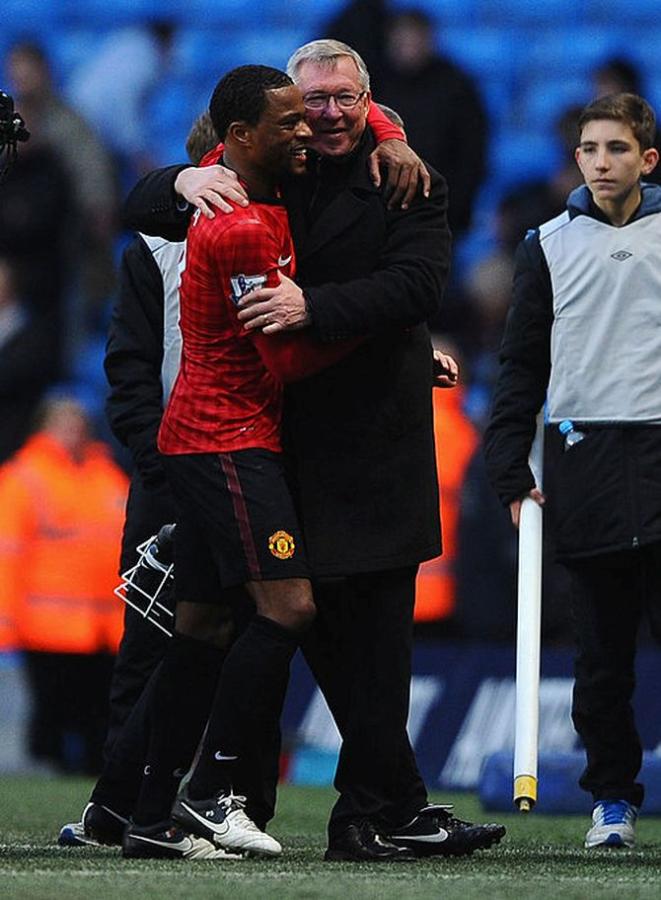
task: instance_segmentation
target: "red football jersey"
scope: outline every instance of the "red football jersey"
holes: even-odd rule
[[[258,447],[276,451],[280,450],[281,384],[262,361],[254,339],[238,321],[236,304],[242,296],[262,286],[277,286],[277,270],[292,277],[294,272],[294,250],[285,208],[280,203],[251,203],[247,208],[237,207],[231,215],[218,214],[211,220],[196,213],[188,231],[186,265],[181,282],[180,323],[183,341],[180,370],[161,424],[158,443],[160,451],[167,454],[224,451]]]

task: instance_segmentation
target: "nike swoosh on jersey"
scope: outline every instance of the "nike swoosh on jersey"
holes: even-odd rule
[[[390,840],[415,841],[425,843],[441,843],[447,840],[449,836],[448,832],[442,828],[435,835],[416,835],[418,836],[406,835],[401,836],[393,835],[389,835]]]
[[[186,804],[182,803],[187,812],[200,822],[213,831],[217,836],[222,836],[228,832],[230,827],[226,821],[216,824],[217,823],[210,824],[209,819],[197,813],[197,812]]]
[[[140,840],[149,844],[170,849],[179,850],[184,853],[193,849],[194,845],[192,839],[188,837],[184,838],[175,844],[175,843],[164,841],[160,841],[150,837],[136,834],[132,834],[131,838],[135,840]]]
[[[214,758],[218,761],[233,761],[238,759],[238,756],[234,755],[223,755],[219,750],[214,754]]]
[[[277,263],[278,267],[283,267],[287,265],[291,262],[292,257],[291,253],[288,257],[284,258],[281,255],[278,259]]]

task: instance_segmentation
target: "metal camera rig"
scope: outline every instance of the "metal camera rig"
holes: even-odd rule
[[[13,98],[0,90],[0,184],[17,156],[17,143],[27,141],[30,135],[21,116],[15,111]]]

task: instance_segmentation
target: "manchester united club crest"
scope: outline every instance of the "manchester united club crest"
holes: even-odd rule
[[[283,560],[293,557],[295,550],[295,543],[293,537],[284,530],[278,530],[269,537],[269,549],[272,555],[277,558]]]

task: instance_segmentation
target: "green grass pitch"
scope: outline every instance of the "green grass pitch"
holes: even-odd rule
[[[635,851],[583,851],[582,838],[588,823],[584,817],[547,817],[537,814],[484,815],[472,794],[449,797],[460,817],[504,821],[509,833],[499,847],[459,859],[437,859],[390,865],[324,864],[323,859],[325,818],[335,795],[330,789],[281,788],[277,818],[270,829],[286,848],[280,860],[223,862],[123,861],[115,848],[59,848],[54,841],[60,825],[77,817],[89,794],[90,782],[80,779],[1,778],[0,783],[0,898],[40,900],[116,900],[226,898],[233,900],[311,898],[414,900],[421,898],[498,900],[614,898],[632,900],[661,897],[661,819],[642,818],[638,831],[639,844]]]

